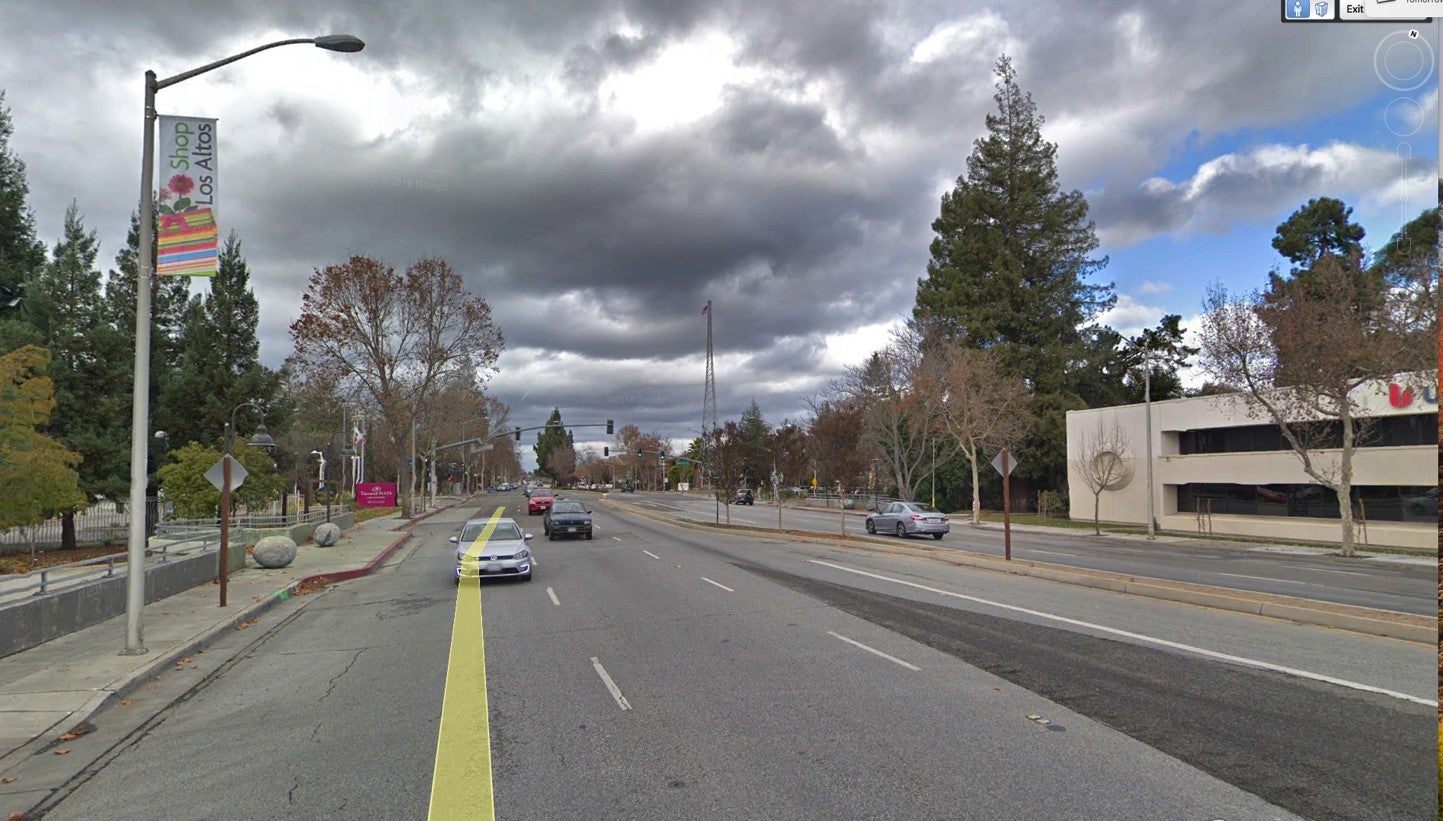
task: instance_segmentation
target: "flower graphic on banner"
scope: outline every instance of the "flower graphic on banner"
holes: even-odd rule
[[[159,193],[159,211],[161,215],[183,214],[198,210],[199,207],[186,196],[195,189],[195,182],[189,175],[177,174],[170,178],[166,185]],[[174,203],[169,202],[174,197]]]

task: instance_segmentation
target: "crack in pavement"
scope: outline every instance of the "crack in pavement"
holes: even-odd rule
[[[340,678],[350,671],[358,660],[361,654],[365,652],[367,648],[356,650],[351,660],[348,664],[345,669],[330,679],[326,693],[318,700],[318,704],[326,699],[333,691]]]

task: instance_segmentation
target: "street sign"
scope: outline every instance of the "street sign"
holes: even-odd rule
[[[990,463],[998,473],[1005,476],[1010,474],[1018,465],[1018,461],[1014,454],[1008,453],[1008,468],[1007,473],[1003,473],[1003,453],[1007,452],[1005,449],[997,454]]]
[[[233,490],[240,487],[244,480],[248,476],[248,472],[239,461],[226,454],[213,467],[206,472],[205,477],[211,484],[219,490],[224,490],[224,477],[224,459],[231,459],[231,489]]]

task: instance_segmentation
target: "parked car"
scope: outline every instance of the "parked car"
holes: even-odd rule
[[[929,534],[940,540],[950,529],[949,519],[945,514],[928,504],[913,502],[898,501],[885,504],[880,510],[867,516],[864,527],[868,533],[893,533],[902,538],[919,534]]]
[[[458,584],[462,577],[472,578],[508,576],[530,581],[536,562],[527,545],[533,535],[524,532],[512,518],[498,519],[488,535],[486,531],[491,519],[472,519],[463,524],[458,534],[448,539],[455,547],[456,561],[453,580]],[[485,541],[479,541],[484,534]]]
[[[581,501],[573,500],[558,500],[552,504],[543,517],[543,530],[552,541],[564,536],[576,536],[591,540],[593,531],[591,513]]]
[[[635,488],[633,484],[627,483],[622,486],[621,492],[628,493],[635,492]]]
[[[544,514],[551,506],[555,500],[551,490],[544,488],[534,488],[529,492],[527,505],[528,511],[528,515],[533,515]]]
[[[733,504],[742,505],[754,505],[754,499],[753,492],[749,489],[738,489],[735,493],[731,501]]]

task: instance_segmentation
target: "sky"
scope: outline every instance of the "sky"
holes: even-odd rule
[[[350,32],[368,43],[357,55],[293,46],[269,51],[159,92],[159,113],[218,118],[222,230],[238,230],[260,304],[261,359],[277,368],[293,349],[288,329],[312,271],[363,253],[402,267],[425,255],[445,257],[490,304],[507,343],[487,390],[511,406],[515,424],[540,425],[554,406],[569,425],[613,420],[684,443],[701,427],[707,303],[712,301],[719,417],[735,419],[754,398],[771,424],[806,418],[806,399],[885,342],[911,309],[943,193],[953,187],[994,103],[994,62],[1006,52],[1056,144],[1061,186],[1085,193],[1108,264],[1094,280],[1114,283],[1117,305],[1098,319],[1129,335],[1174,312],[1193,330],[1209,283],[1251,291],[1284,261],[1269,246],[1276,225],[1313,196],[1342,198],[1374,248],[1437,199],[1439,23],[1283,23],[1273,3],[1114,2],[1110,0],[813,2],[790,0],[607,0],[541,3],[371,0],[363,4],[90,2],[11,0],[0,13],[0,81],[15,123],[11,147],[26,164],[37,230],[53,246],[72,199],[101,238],[101,268],[110,269],[138,198],[143,71],[166,77],[275,39]],[[600,428],[576,430],[577,445],[605,440]]]

